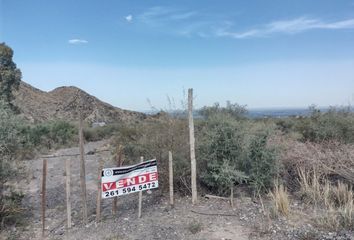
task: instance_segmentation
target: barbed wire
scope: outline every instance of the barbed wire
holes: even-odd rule
[[[71,154],[55,155],[50,155],[40,156],[39,158],[45,159],[52,158],[66,157],[70,157],[79,156],[80,154],[81,153],[77,153],[75,154]],[[104,149],[106,150],[100,150],[90,151],[84,154],[87,155],[93,155],[97,153],[106,152],[112,151],[108,149]]]

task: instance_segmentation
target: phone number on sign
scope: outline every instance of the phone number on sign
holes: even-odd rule
[[[105,199],[106,198],[118,196],[119,196],[132,193],[146,190],[153,189],[158,187],[158,183],[156,182],[150,182],[152,183],[147,183],[133,186],[131,187],[127,187],[110,191],[104,192]]]

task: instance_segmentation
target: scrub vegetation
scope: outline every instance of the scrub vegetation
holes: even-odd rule
[[[207,193],[225,197],[229,196],[231,188],[241,188],[255,200],[266,199],[272,204],[267,213],[274,218],[287,217],[293,212],[291,202],[295,200],[317,210],[311,219],[319,228],[336,231],[343,230],[354,231],[354,199],[353,195],[354,173],[354,115],[351,108],[332,108],[328,111],[323,112],[311,105],[309,116],[299,116],[277,119],[268,118],[252,119],[247,117],[247,109],[243,106],[228,102],[224,108],[219,104],[204,107],[199,110],[199,118],[195,119],[196,150],[199,192],[202,195]],[[14,188],[12,184],[20,169],[21,161],[40,152],[44,152],[77,144],[77,124],[58,120],[33,124],[23,119],[13,104],[13,91],[17,89],[22,74],[12,61],[12,50],[2,43],[0,49],[0,163],[0,187],[1,192],[0,207],[1,227],[19,224],[23,210],[21,203],[23,195]],[[173,115],[165,111],[138,121],[125,121],[94,128],[87,125],[84,130],[85,141],[109,140],[112,149],[120,146],[125,160],[124,164],[135,163],[141,155],[147,159],[154,158],[158,160],[162,192],[168,192],[168,151],[173,152],[175,189],[181,196],[190,194],[190,167],[188,125],[186,114]],[[202,224],[193,221],[188,228],[194,235],[202,230]]]

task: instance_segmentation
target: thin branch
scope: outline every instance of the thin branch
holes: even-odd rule
[[[76,154],[72,154],[56,155],[50,155],[40,156],[40,158],[51,158],[66,157],[70,157],[79,156],[80,154],[78,153]],[[87,153],[84,154],[86,155],[92,155],[97,153],[111,151],[109,150],[100,150],[92,152],[91,151]]]
[[[210,216],[218,216],[233,217],[238,217],[240,216],[236,214],[232,214],[218,213],[208,213],[200,212],[193,210],[190,211],[196,214]]]

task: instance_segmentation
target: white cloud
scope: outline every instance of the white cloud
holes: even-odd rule
[[[197,15],[198,13],[194,11],[189,11],[191,12],[185,12],[173,14],[170,16],[168,17],[172,20],[182,20],[189,19]]]
[[[69,42],[67,43],[72,44],[77,44],[75,45],[82,44],[86,44],[89,42],[87,40],[81,39],[71,39],[67,41]]]
[[[160,6],[156,6],[146,10],[146,11],[140,14],[136,17],[137,21],[142,24],[157,31],[161,31],[165,33],[170,34],[186,37],[196,36],[200,36],[207,37],[211,31],[210,27],[214,24],[209,18],[209,15],[202,14],[196,11],[187,11],[180,9],[169,7]]]
[[[216,32],[216,35],[222,37],[230,37],[238,39],[252,38],[259,37],[265,37],[269,36],[273,34],[294,34],[317,29],[333,30],[340,29],[354,29],[354,19],[342,20],[344,21],[325,22],[319,19],[315,19],[303,17],[290,20],[275,21],[267,24],[260,27],[251,29],[243,32],[230,31],[230,27],[218,29]]]
[[[154,22],[155,21],[166,19],[166,16],[168,19],[169,14],[175,12],[175,10],[171,8],[159,6],[155,6],[155,7],[150,8],[138,16],[138,17],[142,22],[146,22],[148,23],[152,21]]]
[[[194,36],[201,37],[225,37],[237,39],[243,39],[265,37],[277,34],[296,34],[312,30],[329,30],[354,29],[354,18],[338,21],[325,21],[318,18],[300,17],[292,19],[274,21],[245,30],[244,31],[235,29],[235,21],[227,21],[225,17],[221,17],[214,14],[206,14],[202,12],[192,11],[187,11],[180,9],[169,7],[159,6],[155,6],[136,16],[136,20],[137,22],[157,31],[161,31],[165,33],[188,37]]]
[[[125,17],[126,21],[130,23],[131,21],[132,23],[133,17],[132,15],[131,15],[129,15]]]
[[[182,10],[169,7],[156,6],[148,9],[137,17],[141,22],[147,24],[151,26],[157,26],[166,25],[172,23],[176,23],[185,21],[197,16],[199,12],[193,11],[182,11]]]

